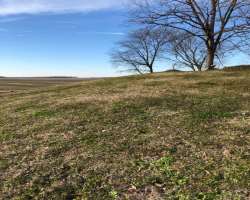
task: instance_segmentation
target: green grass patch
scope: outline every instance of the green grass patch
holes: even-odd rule
[[[194,100],[190,108],[190,114],[191,112],[190,120],[195,123],[196,122],[205,122],[214,120],[218,120],[226,118],[233,117],[234,116],[236,111],[240,109],[239,101],[238,98],[233,98],[218,96],[220,97],[212,97],[214,98],[209,97],[205,97],[198,99],[194,99]]]
[[[39,110],[41,111],[36,111],[32,112],[32,116],[38,118],[48,118],[52,117],[56,115],[56,112],[52,110]]]

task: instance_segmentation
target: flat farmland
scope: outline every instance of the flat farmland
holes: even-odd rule
[[[1,96],[9,94],[16,94],[14,93],[29,91],[39,89],[44,89],[47,87],[54,86],[54,87],[58,86],[74,84],[80,82],[84,80],[91,80],[91,77],[90,79],[78,78],[0,78],[0,96]]]

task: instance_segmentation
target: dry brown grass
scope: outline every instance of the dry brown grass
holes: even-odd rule
[[[250,197],[249,191],[250,167],[250,136],[250,71],[242,71],[226,72],[220,71],[205,73],[162,73],[150,75],[64,83],[37,83],[33,86],[31,82],[10,84],[6,82],[1,85],[0,114],[0,199],[134,199],[246,199]]]

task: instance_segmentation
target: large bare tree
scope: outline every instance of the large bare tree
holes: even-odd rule
[[[167,31],[164,29],[155,29],[143,28],[130,33],[125,40],[118,43],[117,48],[114,49],[111,54],[111,61],[115,67],[122,67],[126,69],[125,71],[140,73],[140,74],[147,73],[153,73],[156,62],[163,58],[165,50],[165,47],[168,41]]]
[[[206,63],[207,69],[211,70],[215,68],[214,62],[216,57],[217,52],[220,48],[224,48],[231,52],[237,48],[241,48],[249,36],[250,29],[250,25],[249,21],[250,17],[250,0],[161,0],[149,1],[145,0],[145,3],[139,5],[140,6],[134,15],[134,21],[149,25],[154,25],[164,27],[169,27],[176,30],[185,32],[202,41],[206,49]],[[246,44],[244,47],[248,47]]]
[[[187,33],[180,31],[182,32],[175,32],[171,34],[173,34],[172,39],[169,43],[171,44],[171,51],[168,51],[171,53],[173,62],[176,67],[183,67],[191,69],[193,71],[203,71],[207,69],[206,62],[207,60],[206,47],[202,41],[202,40]],[[215,55],[215,62],[217,65],[221,65],[226,52],[222,48],[218,48]]]

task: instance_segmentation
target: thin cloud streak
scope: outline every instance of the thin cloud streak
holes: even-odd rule
[[[0,32],[8,32],[8,29],[2,28],[0,28]]]
[[[17,17],[9,16],[11,17],[6,16],[1,18],[0,19],[0,23],[7,23],[14,22],[26,19],[25,17]]]
[[[126,5],[128,5],[131,0],[75,0],[10,0],[0,0],[0,15],[3,16],[9,15],[26,14],[52,13],[83,12],[96,11],[106,9],[115,9],[122,8]]]
[[[77,32],[77,34],[87,34],[102,35],[110,35],[123,36],[126,34],[122,32],[93,32],[89,31],[91,32]]]

